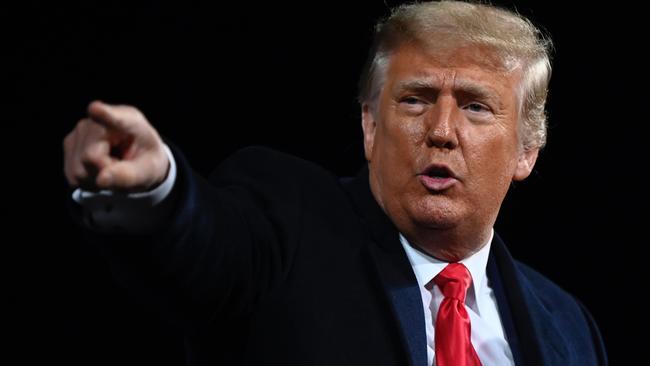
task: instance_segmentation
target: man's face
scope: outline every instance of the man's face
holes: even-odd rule
[[[365,155],[369,163],[371,188],[375,198],[400,231],[410,240],[423,247],[431,245],[426,241],[437,233],[446,233],[445,240],[478,241],[486,240],[511,181],[524,179],[530,174],[537,155],[537,150],[523,152],[520,148],[517,124],[520,108],[520,68],[507,72],[500,68],[493,54],[475,47],[468,47],[430,54],[412,44],[400,48],[392,54],[386,74],[386,79],[378,99],[375,114],[367,104],[363,108],[363,120]],[[465,242],[453,244],[474,248],[482,242]]]

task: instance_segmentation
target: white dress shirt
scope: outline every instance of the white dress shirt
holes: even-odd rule
[[[489,241],[477,252],[471,256],[459,261],[467,267],[472,277],[472,285],[468,288],[465,306],[471,320],[471,341],[480,359],[483,366],[501,366],[514,365],[513,357],[505,336],[494,295],[489,283],[486,273],[487,263],[492,239],[494,232],[492,231]],[[400,239],[415,274],[421,293],[425,317],[427,342],[428,365],[435,365],[435,321],[439,307],[444,297],[437,285],[433,286],[430,292],[425,286],[449,264],[426,254],[412,246],[405,237],[400,234]]]
[[[73,199],[83,207],[85,224],[95,230],[102,232],[118,232],[141,233],[150,232],[156,228],[172,207],[166,204],[176,180],[176,162],[169,148],[165,145],[170,163],[170,168],[167,176],[163,183],[151,191],[139,193],[121,194],[110,191],[89,192],[78,189],[73,192]],[[487,263],[492,236],[489,241],[475,254],[461,261],[469,269],[473,280],[466,297],[466,306],[471,322],[471,340],[483,366],[503,365],[514,365],[512,354],[505,337],[493,292],[489,285],[486,273]],[[419,285],[423,303],[427,341],[428,365],[434,365],[435,350],[434,343],[434,326],[437,310],[443,298],[437,285],[430,291],[424,287],[448,264],[436,259],[411,246],[401,234],[400,240],[411,264]]]
[[[98,232],[116,232],[136,234],[151,233],[167,215],[172,208],[168,199],[176,179],[176,162],[168,146],[164,145],[170,164],[167,176],[161,184],[152,190],[144,192],[126,194],[105,190],[97,192],[92,192],[76,189],[72,195],[73,200],[80,204],[83,210],[83,219],[86,226]]]

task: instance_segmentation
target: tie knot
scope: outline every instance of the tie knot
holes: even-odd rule
[[[468,269],[461,263],[450,263],[433,279],[434,283],[439,287],[444,297],[453,298],[458,300],[463,303],[465,302],[466,293],[472,281],[471,275]]]

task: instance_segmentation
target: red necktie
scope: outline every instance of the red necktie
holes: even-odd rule
[[[465,307],[465,301],[466,293],[472,281],[471,275],[465,266],[459,263],[450,263],[433,280],[444,296],[438,311],[435,327],[435,357],[437,366],[480,366],[481,362],[471,343],[471,328],[470,319]]]

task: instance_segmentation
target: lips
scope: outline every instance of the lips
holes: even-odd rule
[[[418,175],[420,182],[429,190],[439,192],[450,188],[459,181],[456,175],[448,166],[440,164],[431,164]]]
[[[454,173],[451,169],[444,165],[438,164],[432,164],[427,167],[421,174],[426,176],[438,178],[456,178]]]

